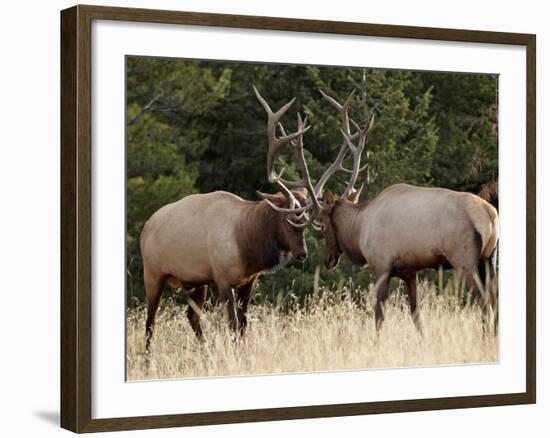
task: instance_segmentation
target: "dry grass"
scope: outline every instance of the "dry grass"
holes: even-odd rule
[[[247,336],[232,343],[223,308],[218,305],[207,309],[202,317],[206,341],[201,343],[196,339],[186,318],[185,309],[166,299],[159,312],[149,362],[144,354],[145,309],[142,307],[128,311],[127,330],[127,371],[129,380],[137,380],[186,377],[299,372],[352,369],[379,368],[493,362],[498,361],[498,339],[493,334],[483,335],[481,312],[477,305],[463,304],[463,295],[453,293],[451,286],[438,295],[436,286],[423,282],[418,289],[421,294],[421,317],[424,330],[422,338],[418,333],[411,319],[405,293],[394,291],[387,302],[385,323],[378,337],[374,329],[374,294],[371,287],[368,291],[353,291],[354,299],[346,288],[336,292],[321,290],[302,307],[288,302],[277,305],[250,305]]]

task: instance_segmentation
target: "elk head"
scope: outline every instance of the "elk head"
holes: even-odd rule
[[[270,216],[270,220],[274,223],[276,230],[276,237],[279,247],[287,253],[291,253],[293,257],[299,261],[303,261],[307,256],[307,248],[304,235],[305,230],[307,226],[307,217],[303,215],[285,212],[291,207],[291,199],[281,192],[274,194],[269,194],[258,192],[258,193],[274,211]],[[306,204],[306,195],[300,190],[292,190],[291,195],[295,200],[298,207]]]
[[[336,199],[329,189],[323,194],[322,205],[319,215],[320,230],[324,237],[325,241],[325,268],[332,269],[337,266],[340,258],[343,252],[339,242],[336,225],[333,216],[334,209],[337,204],[347,203],[358,204],[360,194],[363,187],[362,185],[358,190],[354,190],[349,196]]]

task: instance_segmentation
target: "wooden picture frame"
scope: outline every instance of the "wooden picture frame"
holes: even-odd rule
[[[536,87],[535,73],[536,35],[524,34],[387,25],[217,14],[87,6],[76,6],[61,12],[61,426],[75,432],[88,432],[280,420],[433,410],[536,403],[536,271],[535,223],[536,219],[535,95]],[[525,392],[502,394],[340,404],[167,415],[92,419],[92,276],[91,272],[92,220],[92,158],[91,154],[92,112],[91,74],[92,68],[92,20],[106,20],[272,30],[460,42],[470,42],[524,46],[526,50],[526,124],[527,166],[526,221],[527,225],[526,248],[526,373]]]

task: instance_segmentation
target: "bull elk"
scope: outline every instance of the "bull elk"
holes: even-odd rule
[[[302,261],[307,255],[304,232],[310,220],[304,212],[305,194],[299,190],[290,190],[273,176],[270,170],[272,154],[268,154],[268,177],[281,191],[273,195],[260,193],[264,201],[247,201],[231,193],[220,191],[203,194],[194,194],[162,207],[145,223],[140,239],[147,304],[146,337],[146,350],[148,351],[153,331],[155,318],[165,283],[188,290],[190,301],[186,316],[198,338],[202,337],[200,314],[205,302],[208,285],[215,284],[220,297],[227,305],[231,330],[244,333],[247,322],[246,314],[255,281],[260,274],[271,272],[285,265],[292,257]],[[303,122],[297,131],[288,135],[276,136],[276,128],[282,115],[292,106],[293,100],[274,113],[258,94],[260,100],[268,115],[267,137],[270,150],[277,149],[288,143],[303,145],[302,137],[308,128]]]
[[[406,184],[395,184],[385,189],[371,202],[359,204],[360,189],[355,191],[354,186],[360,170],[360,161],[368,134],[373,125],[373,117],[363,128],[349,118],[348,112],[353,96],[353,91],[343,104],[321,91],[324,97],[338,110],[341,121],[342,144],[336,159],[322,176],[314,189],[307,173],[302,185],[307,188],[311,199],[305,207],[312,210],[326,242],[325,267],[330,270],[337,265],[341,254],[345,254],[355,265],[369,265],[377,276],[376,289],[375,324],[378,331],[384,321],[384,303],[388,297],[390,277],[398,277],[406,283],[410,304],[410,311],[417,328],[421,331],[417,292],[417,272],[427,268],[453,268],[471,291],[484,310],[495,304],[495,295],[484,290],[481,279],[485,280],[485,285],[492,285],[496,274],[496,251],[499,234],[499,223],[497,211],[487,202],[474,194],[439,188],[418,187]],[[329,190],[323,193],[323,186],[330,177],[340,170],[352,174],[342,197],[336,199]],[[353,158],[353,169],[349,172],[341,165],[349,152]],[[350,121],[357,131],[352,135]],[[303,207],[295,211],[305,212]]]

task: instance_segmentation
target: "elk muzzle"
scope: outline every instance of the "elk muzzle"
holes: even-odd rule
[[[294,254],[293,252],[293,257],[298,261],[302,262],[306,259],[308,255],[307,250],[301,250]]]
[[[334,268],[338,265],[340,257],[340,255],[328,254],[327,253],[325,260],[325,267],[329,270]]]

